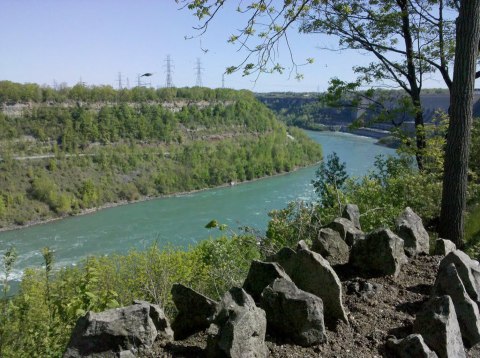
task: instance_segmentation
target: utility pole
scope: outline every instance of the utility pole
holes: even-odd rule
[[[170,55],[167,55],[165,62],[166,62],[166,66],[165,64],[166,70],[166,87],[169,88],[174,87],[172,76],[174,65],[173,67],[173,62],[171,59]]]
[[[197,87],[201,87],[203,86],[202,79],[202,71],[204,70],[201,66],[201,62],[200,58],[197,58],[195,70],[196,72],[196,85]]]

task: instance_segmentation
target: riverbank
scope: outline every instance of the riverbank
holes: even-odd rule
[[[21,225],[11,225],[0,228],[0,233],[24,229],[30,227],[36,226],[58,221],[71,217],[83,216],[95,213],[102,210],[126,205],[144,202],[154,200],[185,196],[213,189],[217,189],[250,183],[271,178],[290,174],[302,169],[312,167],[319,164],[322,161],[320,161],[313,164],[301,167],[297,167],[287,172],[283,172],[272,175],[269,175],[240,182],[235,182],[225,183],[221,185],[188,191],[179,192],[166,195],[148,196],[142,196],[138,199],[130,201],[126,200],[122,200],[117,202],[112,202],[103,204],[97,207],[82,209],[77,212],[72,212],[72,213],[50,218],[43,220],[34,220]]]

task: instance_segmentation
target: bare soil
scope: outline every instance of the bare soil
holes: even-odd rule
[[[424,302],[429,298],[436,275],[441,256],[423,256],[409,261],[402,269],[397,278],[390,277],[362,278],[378,288],[374,293],[369,295],[356,293],[350,293],[349,282],[356,279],[355,273],[350,271],[348,266],[338,266],[334,267],[342,282],[343,286],[345,308],[348,312],[349,324],[340,323],[334,328],[327,329],[328,341],[321,345],[306,348],[294,345],[286,341],[282,341],[268,335],[266,339],[270,357],[287,357],[291,358],[326,357],[352,358],[373,357],[392,357],[385,347],[385,343],[389,337],[403,338],[412,333],[415,315],[421,308]],[[151,357],[203,357],[203,351],[206,346],[206,332],[201,332],[181,341],[172,342],[165,345],[159,344],[146,356]],[[468,351],[468,357],[480,357],[480,344]]]

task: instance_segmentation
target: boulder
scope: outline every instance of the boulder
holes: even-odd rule
[[[262,294],[261,307],[266,311],[267,325],[268,330],[274,335],[289,339],[294,343],[301,346],[310,346],[319,344],[326,341],[322,300],[317,296],[301,290],[291,281],[283,278],[279,278],[265,288]]]
[[[300,240],[297,244],[296,250],[299,251],[297,250],[301,250],[303,249],[308,250],[309,248],[307,244],[304,240]]]
[[[149,348],[157,338],[167,341],[173,340],[173,333],[162,309],[158,306],[142,301],[135,301],[134,305],[108,310],[100,313],[90,312],[78,319],[65,353],[64,358],[71,357],[116,356],[120,354],[128,354],[128,350]]]
[[[175,340],[183,339],[197,332],[207,329],[211,322],[216,311],[217,302],[199,293],[192,289],[181,284],[176,283],[172,287],[171,292],[173,301],[178,310],[178,314],[172,324],[172,328],[174,332]]]
[[[347,219],[351,221],[357,229],[361,230],[360,219],[360,212],[358,206],[354,204],[347,204],[344,208],[342,213],[342,217]]]
[[[349,258],[349,248],[345,241],[341,238],[339,232],[329,228],[325,228],[320,230],[317,238],[314,238],[312,245],[312,251],[317,252],[329,261],[332,265],[339,264],[344,264],[348,262]]]
[[[393,275],[395,278],[399,273],[402,265],[408,261],[404,252],[403,240],[388,229],[379,229],[367,235],[365,239],[357,241],[352,248],[350,254],[350,264],[367,274],[372,276]]]
[[[279,264],[274,262],[264,262],[256,260],[253,260],[246,278],[243,285],[243,289],[249,294],[250,294],[255,301],[258,302],[260,301],[260,297],[264,289],[276,279],[279,278],[283,278],[287,280],[290,280],[289,276]]]
[[[351,247],[356,241],[364,239],[365,234],[355,226],[353,222],[345,218],[337,218],[332,222],[326,226],[338,232],[344,241]]]
[[[338,319],[348,323],[342,300],[342,288],[341,283],[337,275],[330,265],[329,262],[320,255],[312,251],[303,249],[296,252],[288,248],[283,248],[275,255],[270,258],[271,260],[279,263],[299,289],[313,294],[321,298],[324,306],[325,317],[326,325],[335,326]]]
[[[208,329],[207,348],[207,357],[227,357],[238,358],[249,357],[254,358],[267,356],[267,348],[265,343],[266,323],[265,311],[255,305],[254,299],[241,288],[234,287],[224,295],[217,308],[217,312],[213,322]]]
[[[396,357],[401,358],[436,358],[438,357],[436,353],[430,350],[430,349],[425,343],[423,337],[419,334],[412,334],[403,339],[396,339],[392,338],[388,340],[386,345],[388,350]]]
[[[468,294],[473,300],[478,302],[480,299],[480,269],[477,262],[473,260],[465,253],[459,250],[455,250],[444,257],[440,263],[439,270],[441,270],[445,267],[452,263],[455,265],[457,272],[463,283]]]
[[[407,207],[401,215],[395,219],[397,235],[404,240],[404,248],[406,253],[411,257],[413,257],[419,254],[429,254],[429,236],[423,225],[422,220],[410,207]]]
[[[456,246],[452,241],[443,239],[437,239],[436,241],[434,254],[436,255],[440,255],[445,256],[451,252],[456,250]]]
[[[413,331],[422,335],[426,344],[437,353],[440,358],[462,358],[466,357],[459,326],[453,303],[449,296],[445,295],[443,296],[435,297],[428,301],[417,315],[414,324]]]
[[[437,295],[449,295],[452,299],[459,324],[462,337],[466,347],[471,347],[480,342],[480,319],[479,310],[477,304],[469,297],[461,280],[454,264],[450,263],[449,265],[443,267],[438,272],[434,287],[434,293]]]

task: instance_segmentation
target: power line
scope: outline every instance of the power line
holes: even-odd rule
[[[202,73],[204,69],[204,68],[201,67],[201,62],[200,58],[197,58],[195,70],[196,70],[196,86],[201,87],[203,86],[202,79]]]
[[[171,59],[170,55],[167,55],[166,60],[165,59],[166,65],[163,67],[166,67],[166,87],[169,88],[174,87],[172,76],[173,72],[174,65],[173,67],[173,62]]]

